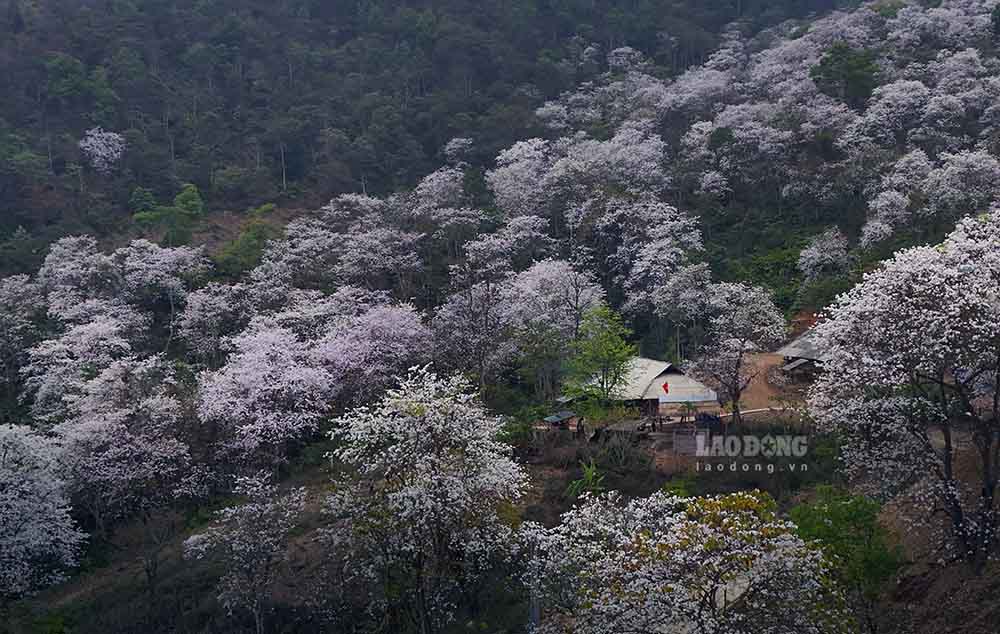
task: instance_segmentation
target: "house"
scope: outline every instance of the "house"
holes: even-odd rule
[[[716,392],[692,378],[687,376],[678,368],[669,362],[641,357],[635,357],[630,365],[625,384],[619,391],[617,399],[639,407],[642,413],[649,416],[660,416],[678,414],[684,408],[693,406],[699,410],[714,410],[718,408],[718,400]]]
[[[810,329],[775,352],[784,358],[785,364],[781,369],[788,373],[803,373],[815,371],[827,357],[826,350],[815,334],[814,330]]]

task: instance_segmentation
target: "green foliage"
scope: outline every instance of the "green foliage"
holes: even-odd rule
[[[533,431],[532,420],[538,420],[544,416],[543,410],[538,408],[534,417],[530,420],[523,418],[519,418],[507,419],[501,432],[498,438],[501,441],[516,447],[523,447],[528,445],[531,441],[533,437]]]
[[[906,6],[906,3],[901,0],[885,0],[882,2],[876,3],[873,7],[874,10],[886,19],[892,19],[896,17],[900,9]]]
[[[186,244],[190,241],[193,227],[195,223],[204,214],[204,204],[199,191],[196,185],[189,183],[183,186],[181,192],[174,197],[173,204],[168,206],[158,206],[149,210],[134,212],[133,219],[140,225],[149,228],[161,228],[164,232],[163,242],[169,246],[174,246]],[[141,204],[148,202],[142,194],[137,202]]]
[[[878,522],[880,507],[878,503],[866,497],[847,493],[830,486],[822,486],[817,489],[817,500],[792,508],[790,516],[802,538],[818,543],[833,563],[835,574],[840,582],[851,594],[854,602],[871,632],[877,630],[874,615],[879,597],[904,563],[904,557],[900,547],[892,543],[889,533]]]
[[[799,305],[806,308],[820,309],[830,305],[838,295],[850,289],[856,280],[848,276],[836,276],[832,277],[822,278],[811,283],[802,288],[799,299]]]
[[[833,45],[822,57],[819,64],[811,69],[810,75],[821,91],[830,96],[839,99],[856,110],[862,109],[877,85],[878,68],[875,51],[866,50],[856,51],[843,41]]]
[[[267,241],[278,237],[281,233],[273,224],[266,219],[266,215],[273,209],[275,205],[268,203],[251,212],[249,219],[245,222],[239,235],[232,241],[224,246],[214,258],[218,272],[223,276],[230,279],[236,279],[245,272],[251,269],[260,263]]]
[[[697,487],[697,481],[693,474],[689,473],[673,476],[662,488],[662,491],[667,494],[682,497],[690,497],[696,495]]]
[[[4,122],[0,119],[0,186],[7,179],[10,183],[38,181],[47,174],[47,165],[44,157],[32,149],[31,144],[22,135],[6,130]]]
[[[627,376],[629,364],[637,352],[636,346],[627,342],[632,333],[624,324],[620,316],[607,306],[603,304],[587,312],[582,321],[578,340],[573,345],[573,355],[569,362],[570,372],[570,393],[592,395],[604,401],[611,400],[624,386]]]
[[[88,91],[88,86],[85,66],[80,60],[72,56],[61,53],[54,53],[45,63],[48,79],[46,86],[46,92],[51,99],[67,101],[84,97]]]
[[[799,248],[790,246],[778,248],[737,261],[732,268],[735,278],[750,283],[767,287],[773,291],[775,303],[780,309],[788,311],[794,307],[798,296],[801,276],[798,267]]]
[[[129,207],[133,214],[146,213],[154,211],[157,206],[155,197],[152,191],[146,188],[140,186],[133,189],[129,201]]]
[[[52,612],[41,616],[33,620],[30,625],[29,634],[68,634],[73,631],[65,616],[57,612]]]
[[[44,241],[29,233],[22,226],[18,226],[7,239],[0,239],[0,269],[15,273],[21,273],[25,274],[34,273],[40,265],[44,256]]]
[[[637,410],[617,403],[610,403],[592,395],[582,397],[573,403],[573,410],[581,417],[586,419],[590,427],[611,425],[625,420],[638,418],[639,414]]]
[[[586,492],[596,494],[604,491],[603,481],[605,477],[592,458],[588,463],[581,462],[580,465],[583,473],[581,478],[572,481],[566,490],[565,494],[566,498],[575,499]]]

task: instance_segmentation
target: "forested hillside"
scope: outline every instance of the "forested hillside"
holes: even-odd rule
[[[835,0],[723,0],[665,3],[638,0],[626,3],[587,0],[491,2],[467,1],[258,2],[5,0],[0,18],[0,64],[4,70],[0,100],[0,236],[3,269],[25,272],[30,255],[58,236],[84,231],[104,235],[120,234],[143,202],[131,197],[136,188],[147,189],[158,203],[167,205],[186,183],[197,185],[210,210],[242,210],[269,202],[301,209],[346,192],[385,194],[411,185],[441,164],[441,149],[452,136],[475,137],[474,165],[487,166],[499,149],[540,131],[532,113],[542,102],[604,71],[606,53],[625,44],[643,51],[654,61],[656,75],[667,78],[704,59],[716,48],[723,25],[742,17],[747,31],[833,7]],[[126,150],[115,170],[106,173],[77,145],[95,126],[122,135]],[[28,232],[12,240],[19,226]]]
[[[466,632],[793,634],[991,634],[1000,628],[996,595],[1000,434],[1000,5],[997,0],[880,1],[834,7],[822,2],[568,2],[53,3],[16,0],[6,5],[0,154],[5,277],[0,277],[0,631],[27,632]],[[757,452],[718,455],[719,475],[677,450],[701,432],[721,443],[756,437]],[[761,457],[761,438],[799,439],[808,451],[759,471],[736,470],[737,458]],[[814,357],[775,352],[815,310]],[[202,233],[224,210],[238,220],[223,243]]]

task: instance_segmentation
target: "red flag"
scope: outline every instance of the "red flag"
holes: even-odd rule
[[[665,393],[669,394],[669,384],[670,383],[666,382],[662,384],[662,387]]]

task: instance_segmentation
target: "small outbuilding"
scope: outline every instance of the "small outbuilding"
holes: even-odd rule
[[[810,329],[775,352],[784,358],[785,364],[781,367],[782,371],[789,373],[806,373],[816,371],[827,358],[826,350],[816,335],[814,330]]]
[[[543,421],[553,427],[567,428],[571,425],[575,425],[578,419],[575,412],[567,410],[563,410],[544,418]]]

